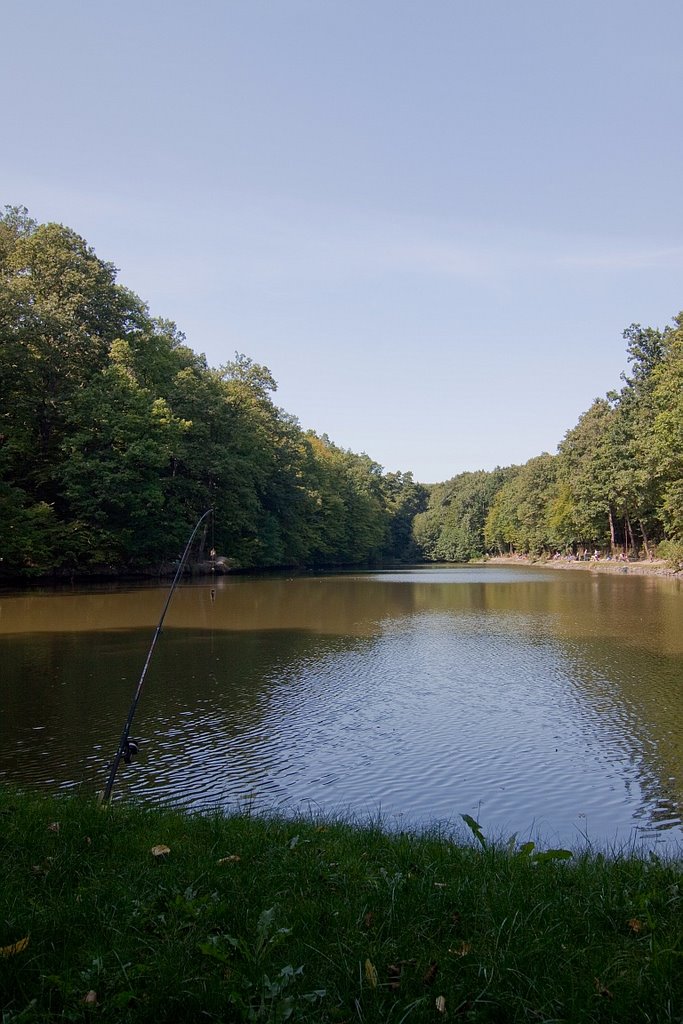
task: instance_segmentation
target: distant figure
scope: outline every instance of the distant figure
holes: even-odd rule
[[[599,553],[598,549],[595,549],[592,558],[592,560],[597,561],[599,561],[600,557],[600,553]]]

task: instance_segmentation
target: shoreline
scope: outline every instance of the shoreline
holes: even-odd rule
[[[564,556],[560,559],[534,559],[529,556],[521,555],[503,555],[486,558],[486,564],[492,564],[512,566],[526,566],[562,570],[575,570],[602,573],[641,575],[675,578],[683,578],[683,573],[674,569],[663,559],[655,559],[651,561],[641,561],[625,563],[613,560],[601,559],[597,561],[587,561],[567,560]]]

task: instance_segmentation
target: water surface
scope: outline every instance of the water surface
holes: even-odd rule
[[[304,809],[382,816],[389,826],[418,826],[459,820],[460,813],[474,814],[489,834],[515,833],[551,844],[636,842],[673,850],[683,841],[681,768],[683,763],[683,594],[679,580],[508,567],[448,567],[385,572],[265,578],[230,577],[182,585],[176,592],[148,674],[132,732],[142,742],[140,759],[119,772],[116,796],[193,808],[250,806],[295,812]],[[101,790],[167,591],[165,586],[97,587],[0,595],[0,651],[1,663],[0,778],[33,788]]]

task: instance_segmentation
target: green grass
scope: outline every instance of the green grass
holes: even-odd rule
[[[0,1002],[3,1024],[40,1021],[177,1022],[212,1021],[431,1022],[683,1022],[683,960],[681,863],[625,856],[576,855],[570,860],[536,857],[530,847],[492,846],[470,826],[478,843],[454,843],[448,836],[395,834],[336,821],[188,815],[119,804],[104,808],[84,799],[42,798],[0,789]],[[150,850],[161,843],[171,850],[158,858]]]

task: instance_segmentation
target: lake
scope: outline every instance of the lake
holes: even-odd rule
[[[132,766],[121,765],[113,794],[118,799],[172,803],[192,810],[213,808],[333,813],[382,819],[388,829],[458,824],[462,812],[477,818],[487,835],[532,838],[546,846],[594,844],[599,849],[627,844],[680,853],[683,845],[683,592],[680,579],[523,567],[441,566],[390,571],[250,577],[238,575],[184,582],[175,594],[147,676],[132,730],[141,752]],[[30,789],[101,791],[169,588],[164,585],[96,585],[0,592],[0,655],[1,659],[0,778]]]

